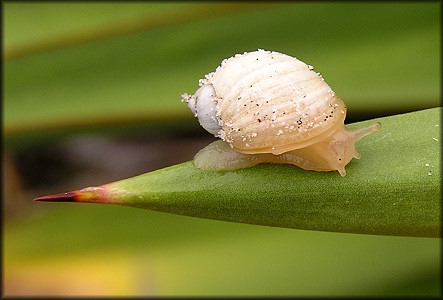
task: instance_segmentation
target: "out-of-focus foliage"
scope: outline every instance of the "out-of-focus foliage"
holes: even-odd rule
[[[62,39],[66,46],[7,61],[4,65],[4,132],[10,133],[64,126],[142,120],[170,119],[191,117],[189,111],[179,104],[181,92],[193,93],[198,86],[198,79],[215,69],[223,59],[235,54],[262,48],[286,53],[314,66],[349,107],[349,114],[401,112],[439,106],[439,17],[438,4],[348,4],[292,3],[265,8],[248,5],[249,11],[226,15],[223,10],[218,17],[215,4],[197,4],[208,11],[209,18],[192,18],[196,4],[185,3],[176,7],[174,3],[139,3],[133,6],[116,4],[46,4],[6,3],[5,8],[5,55],[13,57],[17,45],[30,48],[41,39],[49,42]],[[120,35],[133,22],[139,24],[143,19],[153,19],[147,30]],[[189,19],[175,25],[169,14],[177,15],[180,11]],[[78,35],[93,34],[97,40],[78,44]],[[57,27],[56,20],[76,20]],[[100,32],[106,38],[114,29],[116,37],[100,39]],[[77,42],[69,47],[70,38]]]
[[[161,129],[164,136],[175,136],[170,123],[186,120],[180,130],[185,131],[196,122],[180,98],[181,93],[196,91],[199,78],[214,70],[221,60],[235,54],[262,48],[286,53],[314,66],[348,106],[348,121],[439,106],[440,88],[440,3],[290,3],[170,2],[40,3],[3,1],[3,133],[8,149],[3,170],[4,181],[17,182],[13,166],[8,158],[17,152],[11,139],[29,147],[39,147],[58,138],[92,130],[96,124],[105,125],[98,133],[114,134],[106,125],[125,123],[131,126],[121,129],[127,136],[138,129]],[[4,192],[5,201],[14,213],[14,218],[6,218],[3,231],[3,295],[315,295],[438,295],[440,291],[440,243],[438,239],[327,233],[257,226],[192,218],[116,206],[27,203],[20,206],[17,195],[25,195],[27,199],[72,188],[49,185],[38,190],[21,190],[19,183],[11,188],[15,193]],[[136,127],[131,125],[139,122],[148,123]],[[38,165],[30,168],[46,171]]]

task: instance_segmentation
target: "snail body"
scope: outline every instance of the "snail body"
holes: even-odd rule
[[[352,131],[345,127],[346,106],[323,79],[320,74],[315,72],[312,67],[293,57],[281,53],[260,50],[252,52],[246,52],[224,60],[218,68],[199,81],[200,88],[193,95],[183,94],[182,98],[197,118],[204,129],[221,139],[200,150],[194,158],[194,164],[199,168],[206,170],[232,170],[249,167],[262,163],[278,163],[293,164],[307,170],[324,171],[338,170],[342,176],[346,175],[345,167],[353,157],[360,158],[355,149],[355,143],[363,137],[382,128],[379,123]]]

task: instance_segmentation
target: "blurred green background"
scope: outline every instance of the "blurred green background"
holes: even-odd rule
[[[3,295],[159,295],[436,295],[440,295],[440,239],[343,234],[275,228],[200,219],[125,207],[104,205],[35,203],[31,200],[38,196],[107,183],[192,159],[197,151],[214,139],[202,129],[184,104],[180,102],[182,92],[192,93],[198,88],[198,80],[215,69],[224,58],[260,48],[282,52],[314,66],[349,107],[346,123],[440,106],[440,3],[372,3],[162,2],[100,2],[58,3],[2,2],[3,24],[3,209]]]

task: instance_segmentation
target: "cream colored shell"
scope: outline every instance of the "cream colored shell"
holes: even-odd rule
[[[195,165],[208,170],[230,170],[246,167],[265,162],[294,164],[304,169],[322,171],[338,170],[343,177],[346,173],[344,167],[353,157],[360,158],[353,145],[361,138],[381,128],[379,123],[353,131],[347,129],[344,123],[346,112],[346,105],[335,94],[319,73],[313,71],[313,67],[293,57],[281,53],[259,49],[258,51],[240,54],[224,60],[218,68],[199,81],[200,87],[194,95],[182,94],[183,99],[205,129],[230,145],[231,151],[222,144],[215,142],[198,153],[194,159]]]
[[[260,50],[235,56],[223,61],[216,71],[207,75],[205,79],[201,81],[202,85],[212,84],[216,93],[218,103],[216,117],[222,129],[216,134],[222,139],[226,141],[235,149],[243,153],[269,153],[278,154],[304,147],[315,142],[327,132],[331,132],[337,124],[344,122],[346,111],[345,104],[335,94],[318,73],[314,72],[312,67],[295,58],[276,52]]]

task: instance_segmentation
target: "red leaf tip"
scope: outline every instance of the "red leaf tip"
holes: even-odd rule
[[[109,202],[108,196],[106,192],[106,189],[103,185],[98,187],[90,187],[79,190],[51,195],[35,198],[34,201],[62,202],[82,202],[101,203],[105,203]]]
[[[52,195],[45,196],[39,197],[34,199],[34,201],[43,201],[62,202],[75,202],[78,195],[78,192],[74,191],[72,192],[60,193]]]

